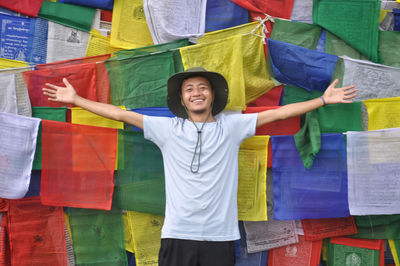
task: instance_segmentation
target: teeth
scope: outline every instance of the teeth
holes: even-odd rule
[[[195,100],[192,102],[202,102],[204,100]]]

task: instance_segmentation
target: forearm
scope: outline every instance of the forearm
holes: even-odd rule
[[[91,112],[101,116],[104,117],[115,120],[122,120],[121,113],[124,110],[119,107],[109,104],[102,103],[89,100],[76,95],[75,97],[74,104],[75,105],[84,109]]]
[[[282,112],[282,118],[280,119],[285,119],[302,115],[306,113],[314,110],[325,105],[321,97],[319,97],[314,99],[302,102],[294,103],[282,106],[282,107],[278,110]]]

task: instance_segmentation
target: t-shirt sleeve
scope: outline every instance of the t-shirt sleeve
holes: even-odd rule
[[[226,118],[227,119],[230,130],[239,144],[245,139],[254,136],[256,131],[256,128],[258,113],[252,113],[248,114],[237,114],[227,115]]]
[[[153,142],[159,147],[161,148],[166,142],[169,138],[171,130],[172,124],[172,118],[166,117],[162,117],[150,116],[144,115],[143,120],[143,124],[144,138],[149,140]]]

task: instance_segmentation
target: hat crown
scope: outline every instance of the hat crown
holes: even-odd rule
[[[193,67],[191,68],[190,68],[184,71],[185,72],[208,72],[205,68],[199,67]]]

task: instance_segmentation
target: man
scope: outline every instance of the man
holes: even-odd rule
[[[328,87],[322,97],[304,102],[286,105],[278,109],[269,110],[256,114],[234,114],[226,115],[220,112],[225,108],[228,98],[228,86],[224,77],[218,73],[206,71],[202,68],[192,68],[172,76],[168,81],[168,107],[178,117],[172,118],[146,116],[133,112],[123,110],[115,106],[91,101],[80,97],[66,79],[62,80],[67,87],[62,87],[49,84],[43,90],[49,100],[70,103],[102,116],[134,125],[143,129],[145,138],[154,142],[162,151],[164,163],[166,191],[166,210],[159,256],[159,265],[180,266],[202,265],[213,266],[235,265],[234,241],[240,238],[237,211],[238,155],[240,145],[243,140],[254,135],[256,128],[267,123],[300,115],[320,107],[326,104],[347,103],[355,96],[356,89],[351,86],[336,89],[337,79]]]

